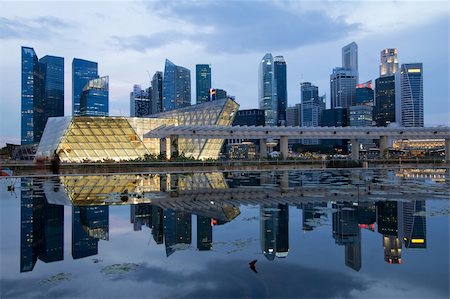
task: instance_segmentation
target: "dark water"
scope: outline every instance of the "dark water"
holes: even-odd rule
[[[264,297],[315,298],[449,298],[449,169],[388,170],[289,171],[256,173],[134,174],[49,176],[0,179],[1,241],[0,298],[210,298]]]

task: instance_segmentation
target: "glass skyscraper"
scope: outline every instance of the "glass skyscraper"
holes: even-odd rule
[[[325,108],[325,103],[322,98],[318,96],[318,87],[313,85],[309,82],[302,82],[301,85],[301,126],[310,127],[319,127],[321,124],[321,116],[322,112]],[[303,139],[303,144],[319,144],[319,141],[316,139]]]
[[[162,112],[163,86],[163,76],[162,72],[158,71],[153,75],[153,76],[151,84],[151,93],[152,103],[151,112],[153,113],[157,113]]]
[[[275,56],[274,61],[274,79],[276,87],[277,107],[278,121],[278,125],[282,126],[286,126],[286,120],[287,98],[287,70],[286,63],[283,56]]]
[[[196,67],[196,104],[198,104],[209,101],[209,92],[211,88],[211,66],[208,64],[197,64]]]
[[[109,116],[109,77],[105,76],[97,79],[90,80],[83,89],[80,101],[80,116]]]
[[[168,111],[179,108],[185,107],[191,105],[191,91],[190,70],[186,68],[176,65],[167,59],[166,60],[165,65],[163,85],[163,111]]]
[[[375,96],[374,119],[376,123],[376,126],[385,126],[396,121],[395,102],[395,77],[393,74],[392,76],[380,77],[375,80]]]
[[[83,89],[90,80],[98,78],[98,66],[97,62],[94,62],[76,58],[74,58],[72,62],[72,115],[76,116],[80,115],[80,108],[81,94],[83,93]]]
[[[402,126],[409,127],[424,127],[423,88],[423,70],[422,63],[411,63],[409,64],[402,64],[400,72],[400,86],[398,89],[400,100],[400,116],[399,121],[401,121]]]
[[[64,57],[46,56],[38,60],[38,58],[33,48],[26,47],[22,47],[22,63],[21,114],[21,144],[29,144],[39,142],[43,132],[48,117],[59,116],[64,116]]]
[[[357,84],[358,82],[358,48],[357,43],[353,42],[349,44],[342,48],[342,67],[352,69],[356,75],[357,79]]]
[[[274,77],[273,58],[271,53],[267,53],[260,62],[258,84],[259,82],[259,109],[265,110],[265,120],[267,126],[273,126],[277,124],[278,117],[277,112],[278,105],[277,102],[276,91],[274,81]]]
[[[356,86],[358,77],[356,72],[350,68],[338,67],[333,69],[333,72],[330,76],[330,85],[331,107],[332,108],[340,107],[345,108],[354,105],[356,97]]]
[[[147,88],[148,89],[142,90],[140,85],[134,85],[133,90],[130,94],[130,117],[143,117],[148,116],[152,113],[151,108],[151,96],[152,92],[151,91],[151,87]]]

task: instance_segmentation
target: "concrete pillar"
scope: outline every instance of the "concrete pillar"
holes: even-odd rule
[[[267,158],[267,148],[266,139],[260,139],[260,158],[263,159]]]
[[[352,152],[352,160],[359,161],[360,147],[360,143],[358,139],[353,139],[351,140]]]
[[[380,153],[380,157],[384,157],[386,149],[388,149],[388,137],[386,136],[381,136],[380,138],[379,145]]]
[[[445,139],[445,160],[446,162],[450,162],[450,138],[446,138],[448,139]]]
[[[286,136],[281,136],[280,141],[280,150],[282,159],[287,159],[288,157],[288,137]]]

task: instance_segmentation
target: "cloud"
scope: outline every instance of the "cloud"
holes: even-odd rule
[[[148,12],[155,13],[167,20],[171,20],[177,29],[168,30],[148,35],[138,35],[126,37],[113,37],[121,47],[141,51],[162,47],[175,41],[189,41],[195,44],[203,46],[209,53],[238,53],[274,51],[293,49],[307,45],[320,43],[343,38],[362,28],[358,23],[347,24],[342,18],[332,18],[321,12],[317,11],[302,12],[290,10],[283,6],[264,1],[254,1],[242,2],[238,1],[222,2],[177,2],[168,3],[154,2],[148,4]]]
[[[203,297],[210,298],[272,297],[283,298],[333,298],[337,297],[348,298],[352,292],[363,292],[369,288],[369,283],[350,275],[293,264],[261,261],[257,264],[258,274],[253,273],[248,267],[248,260],[216,260],[206,263],[205,271],[196,271],[188,273],[178,272],[147,265],[141,265],[137,271],[128,275],[112,277],[112,280],[122,280],[127,279],[132,281],[157,283],[168,287],[177,286],[176,293],[168,293],[166,297],[197,298]]]
[[[55,36],[58,36],[57,30],[67,28],[72,26],[70,24],[58,18],[49,16],[45,16],[32,19],[11,19],[4,17],[0,17],[0,39],[6,40],[9,39],[21,39],[36,40],[49,39]]]

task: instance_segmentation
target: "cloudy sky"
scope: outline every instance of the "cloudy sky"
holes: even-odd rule
[[[65,60],[65,115],[71,115],[71,61],[75,57],[99,62],[99,75],[110,75],[110,115],[129,115],[129,94],[134,84],[150,85],[150,77],[156,71],[163,71],[165,57],[177,64],[191,69],[192,99],[195,103],[195,64],[211,63],[213,87],[226,89],[244,109],[257,107],[258,86],[257,82],[258,64],[266,52],[284,56],[288,66],[288,106],[300,103],[300,81],[309,81],[319,86],[319,92],[327,95],[327,106],[329,106],[329,76],[333,68],[341,65],[341,48],[354,40],[359,46],[359,77],[362,82],[378,77],[380,51],[385,48],[398,48],[399,63],[423,62],[424,68],[424,104],[426,125],[450,124],[449,97],[449,25],[450,6],[447,1],[434,2],[402,1],[339,2],[335,1],[278,1],[182,1],[148,2],[138,1],[90,2],[86,1],[70,2],[17,1],[0,3],[0,146],[7,142],[20,143],[21,64],[20,46],[33,47],[40,58],[46,55],[64,56]]]

